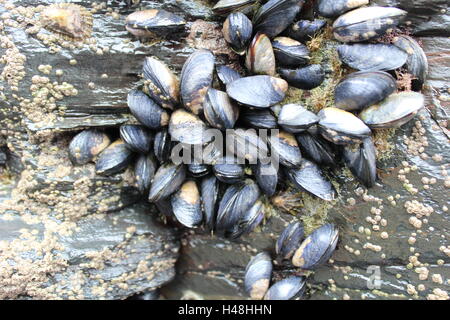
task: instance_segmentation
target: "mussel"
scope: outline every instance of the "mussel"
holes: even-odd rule
[[[298,277],[299,276],[291,276],[275,283],[270,287],[265,296],[263,300],[283,300],[300,299],[302,296],[306,287],[306,277],[302,276]]]
[[[294,253],[298,248],[304,236],[304,230],[302,224],[299,222],[293,222],[288,225],[282,232],[279,237],[276,243],[275,250],[276,254],[282,259],[287,259],[285,260],[291,259]]]
[[[323,264],[330,258],[336,247],[338,240],[338,230],[334,224],[326,224],[312,232],[302,243],[298,249],[296,250],[292,259],[292,264],[297,267],[307,270],[312,270]]]
[[[407,12],[398,8],[390,7],[385,7],[373,6],[371,7],[366,7],[353,10],[339,17],[333,24],[334,37],[339,41],[344,42],[355,42],[366,41],[383,35],[387,32],[392,31],[402,19],[406,16]]]
[[[278,183],[279,169],[278,163],[275,164],[271,161],[264,163],[259,160],[255,167],[254,172],[255,177],[258,184],[262,192],[266,194],[267,196],[271,196],[275,194],[276,188]]]
[[[135,163],[134,172],[135,177],[136,181],[136,185],[139,191],[143,194],[149,190],[152,181],[157,167],[156,160],[153,154],[143,154],[139,155]]]
[[[336,86],[334,96],[335,102],[335,106],[344,110],[361,110],[365,108],[381,101],[394,92],[397,88],[396,81],[390,74],[380,71],[373,71],[371,72],[358,72],[352,73],[346,77]]]
[[[374,186],[376,179],[376,151],[371,137],[369,137],[364,139],[362,144],[356,145],[349,145],[344,147],[343,154],[343,158],[347,166],[355,177],[368,188]]]
[[[186,23],[183,18],[162,9],[151,9],[147,10],[137,11],[127,16],[125,22],[127,31],[139,38],[160,37],[166,36],[172,33],[177,33],[184,29]]]
[[[334,107],[329,107],[321,110],[318,114],[320,119],[319,124],[319,129],[323,137],[335,144],[344,144],[359,143],[371,134],[371,130],[360,119],[351,113]]]
[[[260,108],[267,108],[280,102],[284,99],[288,86],[287,82],[282,79],[265,75],[246,77],[238,79],[228,84],[226,90],[228,95],[233,99],[244,105]]]
[[[257,300],[261,300],[265,295],[269,287],[273,268],[271,259],[270,255],[266,252],[261,252],[252,258],[247,265],[245,272],[244,282],[245,290],[249,295],[253,299]]]
[[[225,15],[225,16],[232,12],[240,12],[244,13],[251,12],[252,9],[256,2],[256,0],[219,0],[212,9],[215,14],[221,15]]]
[[[206,141],[207,137],[205,133],[207,129],[205,124],[200,118],[193,114],[181,109],[178,109],[171,115],[168,129],[171,136],[173,140],[178,141],[185,144],[196,145],[201,145],[209,141]]]
[[[193,228],[198,226],[203,220],[203,216],[201,207],[200,194],[197,187],[196,182],[189,180],[182,184],[180,188],[176,193],[172,195],[171,202],[173,213],[178,221],[185,226],[189,228]]]
[[[70,143],[69,148],[69,158],[73,164],[78,165],[83,165],[94,160],[103,150],[109,146],[111,142],[107,134],[97,129],[88,129],[83,131],[82,131],[75,136]]]
[[[348,11],[368,4],[370,0],[318,0],[316,6],[319,14],[324,17],[331,18],[336,17]]]
[[[168,197],[178,189],[185,179],[186,175],[186,169],[184,164],[178,164],[178,165],[168,162],[161,165],[156,172],[149,192],[148,199],[149,202],[157,202],[160,200]]]
[[[248,160],[252,164],[256,164],[258,159],[266,160],[269,156],[269,151],[266,142],[262,138],[258,136],[255,129],[246,129],[238,128],[233,130],[227,130],[226,135],[226,147],[229,152],[237,156],[240,161]]]
[[[288,67],[298,67],[307,64],[310,60],[308,48],[304,45],[297,41],[287,37],[278,37],[273,40],[272,44],[276,59],[279,64]]]
[[[325,78],[325,74],[321,65],[317,64],[313,64],[308,66],[295,69],[280,68],[279,71],[280,76],[285,80],[292,86],[304,90],[310,90],[317,87],[322,84]]]
[[[215,226],[216,218],[216,211],[218,202],[219,192],[219,180],[213,175],[205,177],[201,180],[201,200],[203,206],[205,225],[209,230],[213,230]]]
[[[110,145],[100,153],[96,162],[96,173],[103,175],[111,175],[123,171],[131,162],[134,156],[133,152],[130,150],[122,139],[118,139]]]
[[[261,33],[257,33],[253,39],[248,49],[245,62],[248,70],[255,74],[265,74],[271,76],[275,76],[275,57],[274,52],[271,41],[266,35]]]
[[[281,164],[288,168],[298,167],[301,163],[302,158],[300,149],[299,149],[297,141],[294,136],[290,133],[283,131],[278,131],[278,133],[271,135],[269,139],[272,155],[272,156],[277,158]]]
[[[393,94],[378,104],[365,109],[358,115],[370,128],[390,128],[399,127],[412,119],[424,105],[425,100],[422,94],[415,92],[406,91],[395,94]]]
[[[210,125],[219,129],[232,129],[239,116],[239,109],[235,103],[230,100],[226,92],[220,91],[210,87],[206,95],[205,100],[203,107],[204,115],[206,119]]]
[[[264,208],[263,204],[261,200],[257,200],[250,209],[246,212],[244,214],[230,230],[226,230],[225,237],[232,239],[236,239],[245,234],[247,234],[254,230],[262,221],[264,217]]]
[[[241,108],[239,120],[242,124],[255,128],[262,129],[270,129],[277,128],[277,118],[275,117],[270,109],[263,109]]]
[[[288,30],[288,35],[292,38],[298,41],[304,42],[309,40],[317,34],[323,29],[326,24],[326,20],[316,19],[311,21],[309,20],[300,20],[293,24]]]
[[[376,44],[364,44],[342,45],[337,48],[338,54],[341,61],[354,69],[362,71],[387,71],[396,69],[401,67],[406,63],[407,55],[404,51],[391,44],[383,44],[380,43]]]
[[[312,160],[319,165],[330,166],[335,166],[337,161],[335,146],[328,141],[324,139],[318,131],[317,127],[315,126],[303,132],[296,135],[296,137],[303,155],[308,158]]]
[[[235,80],[241,78],[241,76],[238,71],[235,70],[227,66],[218,66],[217,65],[216,70],[217,75],[220,80],[225,86]]]
[[[151,129],[159,129],[162,127],[167,126],[169,119],[168,113],[144,93],[141,91],[136,90],[132,90],[128,93],[127,102],[131,112],[136,118],[139,122]]]
[[[220,181],[231,184],[235,183],[244,179],[245,175],[244,166],[238,163],[236,158],[231,157],[226,157],[213,166],[213,171],[215,175]]]
[[[206,175],[210,172],[210,166],[206,164],[193,162],[193,163],[188,164],[187,169],[191,176],[198,178],[198,177],[202,177]]]
[[[144,89],[154,101],[164,108],[173,109],[179,100],[179,80],[164,63],[154,57],[146,57],[144,61],[143,72],[145,83]]]
[[[229,43],[231,47],[237,54],[242,55],[245,53],[247,46],[251,39],[253,28],[252,22],[243,13],[238,12],[232,13],[228,16],[223,25],[223,31],[224,39]]]
[[[120,137],[132,151],[146,154],[150,149],[152,145],[153,140],[153,136],[144,126],[138,125],[122,125],[120,128]]]
[[[319,119],[316,114],[297,104],[289,104],[282,106],[280,113],[278,116],[278,124],[286,131],[290,133],[298,133],[303,131],[315,124],[318,123]]]
[[[160,163],[163,163],[169,160],[170,156],[171,148],[171,138],[167,128],[163,128],[163,129],[159,131],[155,134],[154,140],[153,151],[154,149],[154,154]]]
[[[205,96],[212,83],[213,77],[215,58],[213,54],[208,50],[204,49],[200,49],[191,54],[184,64],[182,69],[180,86],[182,103],[186,109],[197,115],[201,113]]]

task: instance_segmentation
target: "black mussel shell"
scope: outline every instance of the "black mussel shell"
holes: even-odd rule
[[[151,98],[161,106],[165,108],[172,109],[178,104],[179,98],[179,80],[167,66],[167,65],[153,57],[145,57],[143,68],[143,73],[145,81],[145,88]]]
[[[231,46],[234,51],[242,56],[244,54],[252,36],[253,28],[252,22],[247,18],[247,16],[240,12],[235,12],[237,13],[232,13],[228,16],[223,25],[223,30],[222,30],[224,38]]]
[[[204,115],[209,124],[214,127],[220,129],[232,129],[239,116],[239,110],[238,106],[233,102],[235,101],[230,100],[226,92],[220,91],[210,87],[206,95],[205,100],[203,107]]]
[[[254,204],[260,196],[260,191],[256,183],[250,179],[246,179],[246,180],[230,185],[226,190],[220,202],[216,222],[216,231],[222,232],[229,230],[237,223]]]
[[[244,281],[245,290],[250,297],[255,300],[261,300],[265,295],[269,287],[272,275],[272,271],[273,267],[271,258],[268,252],[261,252],[252,258],[249,262],[246,267]]]
[[[163,128],[163,129],[159,131],[155,134],[153,150],[156,157],[160,163],[163,163],[169,160],[171,151],[171,138],[167,128]]]
[[[181,109],[178,109],[171,115],[169,123],[169,132],[173,140],[186,144],[193,145],[202,145],[206,142],[208,142],[206,132],[207,128],[204,122],[200,118],[193,114]]]
[[[254,128],[263,129],[272,129],[277,128],[278,124],[277,123],[277,119],[274,115],[270,109],[259,109],[243,108],[240,110],[240,114],[239,121],[243,124]]]
[[[304,0],[270,0],[261,6],[254,16],[253,19],[254,28],[256,32],[264,33],[271,38],[275,37],[282,32],[292,23],[304,4]]]
[[[308,158],[312,160],[319,165],[328,166],[332,167],[337,165],[337,158],[336,153],[335,146],[321,136],[316,127],[313,127],[306,131],[298,134],[296,136],[298,142],[303,155]]]
[[[201,224],[203,217],[201,206],[200,195],[199,191],[195,182],[190,180],[188,180],[182,184],[180,188],[176,193],[172,195],[171,199],[172,209],[175,216],[178,221],[185,226],[189,228],[194,228]]]
[[[278,116],[278,124],[286,131],[292,133],[298,133],[303,131],[315,124],[318,123],[319,119],[316,114],[297,104],[288,104],[283,106]]]
[[[141,91],[135,90],[131,90],[128,94],[127,102],[131,112],[136,118],[140,123],[152,129],[159,129],[162,127],[167,126],[169,119],[169,114],[144,93]]]
[[[374,186],[376,179],[376,151],[371,137],[367,137],[369,138],[364,139],[362,144],[356,146],[352,145],[345,146],[343,152],[343,158],[347,166],[355,177],[368,188],[370,188]]]
[[[209,230],[213,230],[215,225],[216,219],[216,209],[218,204],[219,192],[219,181],[214,175],[210,175],[210,176],[203,178],[201,182],[201,196],[204,214],[205,225]]]
[[[325,179],[319,167],[314,163],[308,160],[303,159],[300,168],[291,168],[286,170],[287,177],[296,188],[303,191],[304,190],[314,195],[315,196],[327,201],[332,201],[335,197],[335,190],[333,186],[329,180]]]
[[[326,224],[317,229],[307,237],[296,251],[292,259],[292,264],[297,267],[307,270],[312,270],[323,264],[330,258],[336,247],[338,240],[338,229],[332,224]]]
[[[390,7],[383,7],[374,6],[370,7],[366,7],[353,10],[341,16],[333,22],[333,30],[335,39],[342,42],[355,42],[366,41],[383,35],[387,32],[392,31],[402,19],[406,16],[407,12],[398,8]]]
[[[345,144],[360,143],[366,137],[370,136],[371,131],[367,125],[357,117],[351,113],[344,110],[332,107],[328,107],[321,110],[318,114],[320,119],[319,124],[319,130],[323,137],[335,144]]]
[[[336,17],[348,11],[359,7],[368,4],[370,0],[318,0],[316,6],[319,14],[324,17],[331,18]]]
[[[109,146],[111,142],[107,134],[97,129],[88,129],[83,131],[82,131],[75,136],[70,143],[69,148],[69,158],[74,165],[83,165],[89,162],[94,160],[103,150]]]
[[[197,163],[193,162],[195,163],[188,164],[188,170],[192,177],[202,177],[206,175],[210,172],[210,168],[209,165],[200,163]]]
[[[265,75],[256,76],[246,77],[235,80],[227,85],[227,94],[233,99],[244,105],[251,106],[258,108],[267,108],[281,102],[284,98],[289,85],[285,80],[278,78]]]
[[[304,236],[304,228],[300,222],[293,222],[288,225],[282,232],[279,237],[276,243],[275,250],[277,255],[282,259],[291,259],[294,253],[299,247]]]
[[[226,135],[226,148],[230,153],[235,155],[242,164],[246,160],[248,160],[250,164],[256,164],[258,160],[266,160],[269,156],[269,150],[267,144],[264,139],[258,136],[256,129],[246,129],[239,128],[232,130],[227,130]]]
[[[381,101],[394,92],[397,88],[396,81],[390,74],[380,71],[374,71],[372,72],[358,72],[352,73],[346,77],[336,86],[334,96],[335,102],[335,106],[344,110],[361,110],[365,108]]]
[[[142,154],[138,156],[138,157],[135,163],[134,172],[137,187],[140,192],[143,193],[147,192],[150,188],[151,183],[154,177],[155,172],[157,168],[156,160],[152,154]]]
[[[272,44],[276,60],[280,65],[288,67],[298,67],[304,65],[308,63],[310,59],[309,54],[309,49],[304,45],[297,41],[287,37],[278,37],[273,40]]]
[[[153,140],[153,136],[144,126],[138,125],[122,125],[120,128],[120,136],[126,144],[132,151],[146,154],[150,149],[152,145]]]
[[[172,33],[176,33],[183,29],[186,23],[183,18],[164,10],[158,9],[151,9],[147,10],[137,11],[127,16],[125,22],[127,31],[137,37],[142,37],[146,38],[148,37],[165,36]]]
[[[219,0],[212,9],[215,14],[225,16],[232,12],[236,12],[249,13],[253,10],[252,9],[256,2],[256,0]]]
[[[275,194],[276,188],[278,183],[279,175],[279,163],[273,163],[272,161],[268,162],[263,162],[259,161],[255,167],[254,174],[257,182],[260,188],[267,196],[271,196]]]
[[[148,201],[151,202],[157,202],[160,200],[168,197],[178,189],[185,179],[186,175],[186,167],[182,164],[177,165],[169,162],[161,165],[156,172],[149,192]]]
[[[265,34],[257,33],[253,39],[247,51],[246,59],[245,63],[248,70],[254,74],[265,74],[270,76],[274,76],[276,71],[276,64],[274,52],[271,41]]]
[[[238,79],[242,77],[241,76],[238,71],[235,70],[227,66],[218,66],[217,65],[216,70],[217,75],[220,80],[225,86],[233,81]]]
[[[96,162],[96,170],[97,174],[104,175],[111,175],[123,171],[131,162],[134,156],[133,152],[130,150],[122,139],[118,139],[110,145],[100,153]]]
[[[312,21],[308,20],[300,20],[293,24],[288,30],[288,35],[292,38],[298,41],[304,42],[309,40],[322,30],[326,24],[325,20],[316,19]]]
[[[317,87],[322,84],[325,78],[325,74],[321,66],[317,64],[313,64],[308,66],[296,69],[292,69],[280,68],[279,71],[280,76],[285,80],[292,86],[304,90],[310,90]]]
[[[231,229],[226,231],[225,234],[226,237],[232,239],[236,239],[245,234],[247,234],[254,230],[262,221],[264,217],[264,208],[263,204],[261,200],[257,200],[254,204],[235,225]]]
[[[237,159],[230,157],[226,157],[213,166],[213,171],[215,175],[220,181],[231,184],[235,183],[244,179],[245,175],[245,172],[243,164],[238,163]]]
[[[269,139],[272,155],[272,156],[279,160],[279,163],[288,168],[291,168],[300,166],[302,158],[300,150],[296,139],[294,135],[290,133],[283,131],[279,131],[278,134],[272,134]]]
[[[263,300],[291,300],[300,299],[302,296],[306,287],[306,278],[303,276],[297,277],[299,276],[291,276],[287,278],[279,281],[275,283],[270,287],[265,296]]]
[[[407,62],[407,53],[393,45],[377,43],[378,44],[364,44],[340,45],[337,49],[340,60],[351,68],[362,71],[387,71],[396,69],[401,67]]]
[[[205,96],[212,83],[214,70],[215,58],[210,50],[200,49],[191,54],[184,64],[181,73],[181,82],[180,86],[182,103],[186,109],[197,115],[201,113]]]

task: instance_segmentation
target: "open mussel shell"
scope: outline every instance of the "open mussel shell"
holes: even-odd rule
[[[342,42],[355,42],[366,41],[383,35],[387,32],[392,31],[402,19],[406,16],[407,12],[398,8],[390,7],[385,7],[373,6],[371,7],[366,7],[353,10],[339,17],[333,24],[333,30],[335,39]]]
[[[331,18],[336,17],[348,11],[368,4],[370,0],[318,0],[316,4],[317,10],[320,15],[324,17]]]
[[[230,157],[226,157],[213,166],[213,171],[215,175],[220,181],[231,184],[235,183],[244,179],[245,175],[244,165],[238,163],[237,159]]]
[[[377,43],[378,44],[364,44],[340,45],[337,49],[340,60],[351,68],[362,71],[387,71],[396,69],[401,67],[407,62],[407,53],[393,45]]]
[[[304,42],[309,40],[317,34],[323,29],[326,24],[325,20],[316,19],[311,21],[309,20],[300,20],[294,23],[288,30],[288,35],[292,38],[298,41]]]
[[[231,229],[225,232],[225,237],[232,239],[236,239],[245,234],[252,232],[262,221],[264,217],[264,208],[262,200],[257,200],[254,204],[238,221]]]
[[[271,41],[266,35],[261,33],[257,33],[253,39],[247,51],[246,59],[245,63],[248,70],[254,74],[265,74],[271,76],[275,75],[276,62],[274,52]]]
[[[149,192],[148,201],[151,202],[157,202],[162,199],[166,198],[176,191],[184,181],[186,176],[186,167],[182,164],[174,164],[170,162],[161,165],[156,172]]]
[[[300,150],[296,139],[294,135],[290,133],[283,131],[279,131],[279,132],[270,136],[269,140],[271,148],[272,156],[277,158],[282,165],[288,168],[298,167],[301,163],[302,158]]]
[[[267,196],[271,196],[275,194],[276,188],[278,183],[279,175],[279,168],[278,163],[274,164],[272,161],[263,163],[263,162],[259,161],[255,166],[254,173],[256,180],[262,192],[266,194]]]
[[[154,101],[164,108],[173,109],[176,104],[178,104],[179,98],[179,80],[168,67],[168,66],[159,60],[153,57],[145,57],[143,68],[143,73],[145,81],[145,85],[144,89]]]
[[[308,66],[295,69],[280,68],[279,71],[280,76],[285,80],[292,86],[304,90],[310,90],[317,87],[322,84],[325,78],[325,73],[321,65],[317,64],[313,64]]]
[[[241,76],[238,71],[234,70],[234,69],[227,66],[218,66],[217,65],[216,70],[217,75],[220,80],[225,86],[235,80],[241,78]]]
[[[135,90],[131,90],[128,94],[127,100],[128,106],[131,112],[140,123],[146,126],[151,129],[159,129],[162,127],[167,126],[169,119],[168,113],[144,93],[141,91]]]
[[[330,166],[335,166],[337,162],[337,158],[336,153],[335,146],[328,141],[323,138],[316,127],[313,127],[304,132],[297,134],[296,137],[303,155],[308,158],[312,160],[319,165]]]
[[[313,125],[319,122],[317,115],[298,104],[289,104],[282,106],[280,113],[278,116],[278,124],[286,131],[290,133],[298,133],[303,131],[307,129]]]
[[[304,236],[304,228],[300,222],[293,222],[288,225],[282,232],[279,237],[276,243],[275,250],[276,254],[282,259],[287,259],[285,260],[291,259],[294,253],[298,248]]]
[[[256,202],[260,196],[260,191],[256,183],[250,179],[245,179],[245,180],[231,185],[227,188],[220,202],[216,222],[216,230],[221,233],[223,233],[233,228],[234,226]]]
[[[270,0],[261,6],[255,14],[253,18],[254,30],[257,32],[263,33],[272,38],[284,31],[293,21],[301,9],[304,3],[304,0]]]
[[[393,94],[378,104],[365,109],[358,115],[370,128],[392,128],[399,127],[412,119],[420,109],[424,107],[425,98],[421,93],[405,91],[395,94]]]
[[[300,299],[302,296],[306,287],[306,278],[303,276],[297,277],[299,276],[291,276],[275,283],[270,287],[265,296],[263,300],[293,300]]]
[[[204,177],[201,181],[201,196],[204,214],[204,221],[206,226],[209,230],[213,230],[215,226],[216,216],[216,210],[218,202],[219,194],[219,180],[213,175],[207,176],[209,177]]]
[[[366,124],[353,114],[344,110],[332,107],[328,107],[321,110],[318,114],[320,119],[319,124],[319,129],[323,137],[335,144],[346,144],[359,143],[371,134],[371,130]]]
[[[145,38],[150,37],[165,36],[172,33],[176,33],[183,29],[186,23],[183,18],[162,9],[151,9],[147,10],[137,11],[127,16],[125,22],[127,31],[137,37],[141,37]]]
[[[226,90],[228,95],[233,99],[244,105],[260,108],[267,108],[281,102],[284,98],[289,85],[285,80],[278,78],[265,75],[259,75],[257,76],[251,76],[238,79],[228,84]]]
[[[403,50],[408,54],[408,57],[406,63],[408,70],[416,79],[413,79],[413,85],[414,89],[420,90],[426,78],[428,71],[428,63],[427,58],[423,50],[417,42],[411,37],[403,35],[401,35],[394,38],[393,43],[394,45]],[[416,80],[418,83],[414,86]]]
[[[309,53],[309,49],[304,45],[297,41],[287,37],[278,37],[273,40],[272,45],[277,62],[281,65],[288,67],[296,67],[307,64],[310,60]]]
[[[269,150],[267,144],[264,139],[258,136],[256,129],[246,129],[238,128],[233,130],[227,130],[226,135],[226,147],[229,152],[237,157],[240,162],[244,162],[244,160],[248,160],[252,164],[256,164],[258,160],[266,160],[269,156]]]
[[[185,226],[189,228],[194,228],[201,224],[203,217],[201,206],[200,195],[199,191],[195,182],[190,180],[188,180],[182,184],[180,188],[176,193],[172,195],[171,199],[172,209],[175,216],[178,221]]]
[[[286,170],[287,177],[296,188],[302,191],[306,191],[312,194],[317,197],[327,201],[332,201],[335,197],[335,190],[331,182],[324,177],[319,167],[314,163],[308,160],[303,159],[300,168],[290,168]]]
[[[207,129],[205,124],[200,118],[193,114],[181,109],[178,109],[171,115],[168,129],[172,139],[180,142],[185,144],[196,145],[201,145],[205,143],[207,138],[205,132]]]
[[[334,96],[335,102],[335,106],[344,110],[361,110],[365,108],[381,101],[394,92],[397,88],[396,81],[390,74],[381,71],[363,72],[354,72],[347,76],[336,86]]]
[[[374,186],[376,179],[376,152],[374,144],[371,137],[367,137],[369,138],[364,139],[362,144],[356,145],[349,145],[344,147],[343,154],[343,158],[347,166],[355,177],[368,188]]]
[[[131,162],[134,156],[133,152],[130,150],[122,139],[118,139],[110,145],[100,153],[96,162],[96,173],[102,175],[111,175],[123,171]]]
[[[153,136],[144,126],[138,125],[122,125],[120,128],[120,136],[126,144],[132,151],[146,154],[150,149],[152,145],[153,140]]]
[[[272,275],[272,271],[273,267],[271,258],[268,252],[261,252],[252,258],[249,262],[246,267],[244,281],[245,290],[252,299],[257,300],[261,300],[265,295],[269,287]]]
[[[277,128],[278,124],[277,123],[277,119],[274,115],[270,109],[262,109],[242,108],[240,111],[239,121],[243,124],[250,127],[261,129],[270,129]]]
[[[206,164],[201,163],[197,163],[193,162],[195,163],[188,164],[188,170],[191,176],[196,177],[202,177],[206,175],[210,172],[210,166]]]
[[[239,116],[239,108],[234,102],[230,100],[226,92],[220,91],[213,88],[210,88],[206,94],[205,101],[203,106],[204,110],[203,109],[204,115],[209,124],[214,127],[220,129],[232,129]]]
[[[245,53],[247,46],[251,39],[253,30],[252,22],[243,13],[237,12],[235,13],[231,13],[224,22],[222,31],[224,38],[230,45],[233,50],[238,54],[242,55]]]
[[[232,12],[240,12],[244,13],[251,12],[254,5],[255,5],[256,1],[257,0],[219,0],[212,9],[215,14],[221,15],[225,16]]]
[[[156,160],[153,154],[142,154],[138,156],[138,157],[135,163],[134,169],[134,173],[136,181],[136,185],[138,189],[141,193],[147,192],[150,188],[151,183],[154,177],[155,172],[157,168]]]
[[[338,240],[338,230],[334,224],[326,224],[312,232],[302,243],[295,253],[292,259],[292,264],[297,267],[307,270],[312,270],[324,263],[330,258],[336,247]]]
[[[87,129],[77,134],[72,140],[69,145],[69,158],[73,164],[78,165],[83,165],[94,160],[103,150],[109,146],[111,142],[107,134],[97,129]]]
[[[197,115],[201,113],[205,96],[213,81],[213,77],[215,58],[210,50],[200,49],[191,54],[184,64],[181,73],[181,81],[180,86],[182,103],[186,109]]]
[[[171,151],[171,138],[167,128],[163,128],[163,129],[159,131],[155,134],[153,147],[154,153],[156,157],[160,163],[163,163],[169,160]]]

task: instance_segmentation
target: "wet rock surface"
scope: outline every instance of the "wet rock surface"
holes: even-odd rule
[[[0,163],[7,162],[0,174],[0,298],[42,298],[122,299],[163,286],[161,294],[168,299],[236,299],[247,298],[243,288],[245,266],[253,255],[265,249],[274,254],[275,241],[287,223],[298,219],[305,222],[307,232],[327,221],[339,225],[341,238],[332,260],[309,276],[306,299],[429,299],[448,298],[450,263],[448,200],[449,179],[447,173],[450,154],[448,146],[449,78],[449,18],[445,1],[421,1],[374,0],[373,4],[397,6],[408,11],[408,26],[424,48],[431,66],[425,89],[427,107],[412,121],[397,131],[380,131],[378,142],[379,184],[366,192],[346,170],[329,170],[328,174],[338,185],[339,198],[330,205],[304,194],[296,194],[298,205],[290,214],[282,210],[271,210],[264,225],[257,231],[236,241],[224,240],[201,230],[183,232],[180,253],[178,231],[159,222],[152,207],[141,202],[129,170],[110,177],[96,176],[93,164],[73,168],[67,156],[67,147],[74,130],[98,126],[107,127],[135,121],[126,108],[126,94],[139,83],[144,56],[152,55],[159,57],[178,73],[187,56],[196,48],[209,48],[215,53],[220,64],[233,64],[237,58],[227,47],[221,36],[221,29],[210,9],[215,2],[199,1],[141,1],[137,7],[128,7],[121,1],[108,1],[95,6],[89,1],[72,1],[92,10],[94,16],[93,37],[81,46],[75,47],[44,29],[32,30],[38,19],[39,5],[47,5],[53,1],[0,1],[1,31]],[[143,42],[131,37],[123,27],[125,15],[139,8],[163,8],[184,17],[188,22],[186,33],[168,39]],[[314,63],[323,63],[327,79],[305,99],[312,100],[328,87],[336,84],[335,68],[327,56]],[[288,264],[279,262],[275,267],[274,280],[302,272]],[[323,51],[332,51],[336,44],[328,43]]]

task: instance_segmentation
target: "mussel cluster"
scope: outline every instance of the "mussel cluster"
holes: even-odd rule
[[[220,0],[213,9],[216,14],[226,17],[223,26],[224,38],[238,55],[242,55],[247,70],[245,75],[225,65],[216,65],[215,55],[207,49],[196,50],[187,59],[178,78],[167,65],[156,57],[146,57],[143,66],[143,81],[127,94],[128,108],[140,124],[122,124],[114,142],[111,134],[99,129],[87,129],[74,136],[69,149],[70,159],[76,165],[82,165],[92,161],[96,163],[96,172],[101,175],[111,175],[122,171],[134,162],[135,187],[164,215],[183,226],[193,228],[201,225],[221,236],[234,239],[255,229],[263,220],[270,198],[282,188],[290,187],[327,201],[334,200],[336,192],[332,184],[322,172],[322,167],[335,167],[341,158],[359,181],[368,188],[376,183],[376,152],[372,137],[372,129],[397,127],[410,120],[424,105],[424,96],[414,91],[398,92],[394,70],[405,66],[421,86],[426,77],[427,63],[421,47],[409,36],[398,36],[390,43],[375,43],[374,39],[392,31],[405,15],[405,11],[388,7],[359,7],[367,4],[369,0],[319,0],[315,10],[316,16],[337,17],[332,26],[335,39],[345,43],[336,49],[343,63],[356,70],[345,77],[335,88],[335,105],[314,113],[298,102],[283,104],[289,85],[306,91],[318,87],[327,76],[320,64],[310,64],[310,53],[305,43],[317,34],[329,21],[321,19],[295,21],[304,5],[304,0],[270,0],[258,7],[255,0]],[[329,259],[337,244],[338,233],[335,225],[327,224],[316,230],[303,241],[303,229],[298,223],[288,226],[277,243],[276,252],[281,258],[291,260],[293,265],[306,270],[312,270]],[[247,268],[245,283],[246,289],[253,298],[286,299],[300,296],[305,286],[305,277],[291,277],[276,283],[269,289],[272,267],[271,258],[266,252],[254,257]],[[126,19],[126,27],[135,37],[152,36],[162,30],[162,35],[184,28],[184,20],[163,10],[145,10],[133,13]]]

